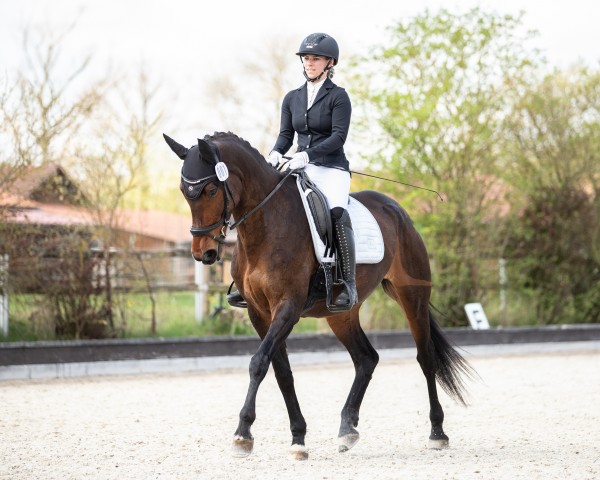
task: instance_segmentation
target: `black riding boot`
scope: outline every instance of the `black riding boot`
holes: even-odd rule
[[[344,282],[344,286],[341,292],[337,297],[333,303],[338,307],[345,307],[349,310],[357,303],[358,299],[355,280],[355,271],[356,265],[354,235],[351,220],[348,211],[340,207],[336,207],[331,211],[334,224],[336,249],[338,257],[338,262],[340,263]]]
[[[241,308],[247,308],[247,303],[241,294],[237,289],[232,291],[232,288],[235,282],[232,282],[227,293],[226,297],[227,301],[231,306]]]

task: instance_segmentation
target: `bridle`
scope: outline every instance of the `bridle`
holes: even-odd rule
[[[218,221],[211,225],[204,227],[191,227],[190,232],[193,237],[207,236],[222,245],[226,236],[228,223],[231,212],[229,211],[230,197],[229,187],[225,180],[219,182],[224,185],[224,207]],[[192,180],[185,177],[182,170],[181,177],[181,182],[184,195],[187,199],[194,200],[198,198],[208,183],[217,178],[217,173],[197,180]],[[212,231],[220,226],[222,227],[219,236],[213,234]]]
[[[182,170],[181,179],[184,194],[188,199],[193,200],[197,199],[207,184],[216,178],[223,189],[224,195],[224,202],[222,211],[219,220],[211,225],[204,227],[191,227],[190,232],[193,237],[207,236],[218,243],[219,247],[225,243],[225,238],[227,233],[227,229],[233,230],[246,221],[246,219],[265,205],[268,201],[281,187],[294,170],[289,170],[268,195],[252,209],[242,215],[236,222],[231,221],[232,212],[229,207],[232,201],[235,207],[235,201],[228,182],[228,173],[225,166],[225,173],[220,176],[218,170],[219,163],[224,166],[223,162],[219,160],[216,166],[217,173],[197,180],[191,180],[185,177]],[[222,227],[218,236],[211,232],[218,227]]]

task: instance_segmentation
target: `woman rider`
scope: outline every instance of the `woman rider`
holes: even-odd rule
[[[303,65],[303,72],[306,82],[300,87],[291,91],[285,96],[282,104],[280,133],[267,160],[275,168],[282,161],[282,157],[292,146],[296,133],[298,147],[288,164],[288,169],[304,169],[310,179],[327,198],[334,226],[336,247],[345,284],[335,301],[336,306],[351,309],[358,300],[355,282],[355,258],[354,239],[351,221],[347,209],[350,185],[349,163],[345,155],[343,147],[348,134],[352,109],[350,99],[346,91],[332,82],[333,68],[338,63],[339,47],[335,39],[325,33],[313,33],[303,40],[297,53]]]

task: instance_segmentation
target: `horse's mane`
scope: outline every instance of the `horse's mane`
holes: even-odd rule
[[[204,140],[209,141],[215,141],[213,140],[222,141],[232,141],[241,144],[251,151],[251,153],[259,158],[264,159],[263,155],[254,147],[246,140],[231,132],[215,132],[211,135],[207,134],[204,138]]]

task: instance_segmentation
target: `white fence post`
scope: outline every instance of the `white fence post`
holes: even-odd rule
[[[208,267],[204,266],[201,262],[194,262],[195,266],[195,282],[197,289],[195,296],[195,318],[198,323],[202,323],[203,318],[206,314],[206,307],[208,287],[205,278],[205,272]]]
[[[507,264],[507,260],[503,258],[498,259],[499,275],[500,297],[500,313],[502,324],[506,324],[507,316],[507,273],[506,268]]]
[[[9,308],[8,285],[8,279],[9,257],[6,253],[0,256],[0,330],[5,338],[8,336],[9,328]]]

